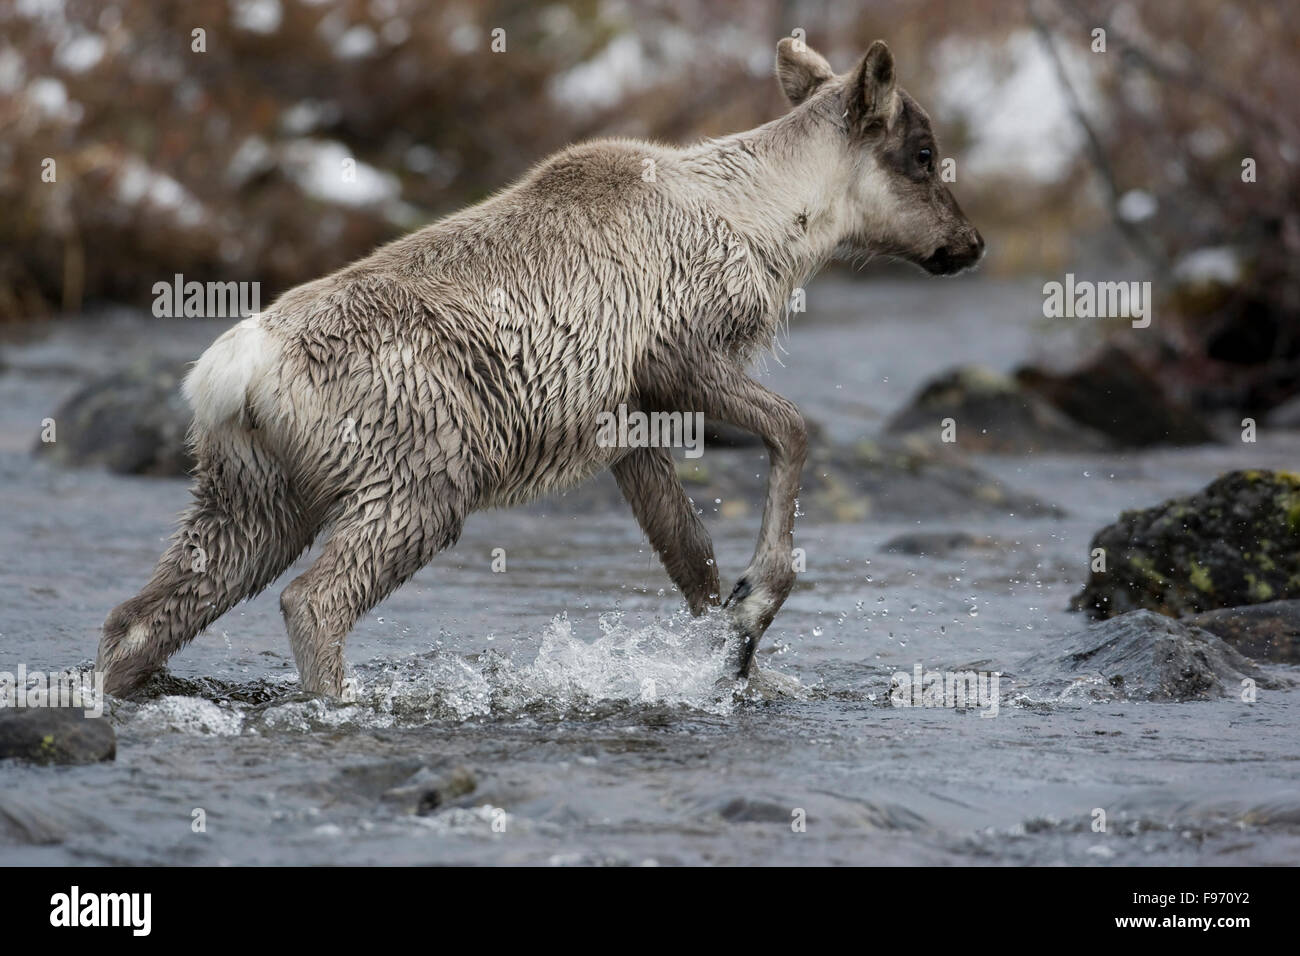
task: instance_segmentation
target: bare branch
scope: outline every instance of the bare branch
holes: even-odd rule
[[[1089,158],[1107,193],[1108,206],[1115,225],[1136,252],[1162,277],[1169,272],[1168,260],[1146,234],[1122,216],[1119,207],[1122,194],[1112,165],[1076,90],[1068,75],[1063,61],[1056,48],[1050,28],[1032,0],[1028,5],[1028,14],[1043,47],[1053,65],[1058,81],[1067,100],[1073,117],[1084,135]]]

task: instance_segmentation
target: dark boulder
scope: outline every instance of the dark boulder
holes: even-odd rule
[[[83,764],[115,759],[116,751],[116,734],[106,717],[88,718],[82,710],[65,707],[46,707],[36,708],[0,707],[0,758],[17,758],[41,764]]]
[[[1273,689],[1290,683],[1270,676],[1214,634],[1143,609],[1091,626],[1068,641],[1064,648],[1038,654],[1021,663],[1022,671],[1036,683],[1051,685],[1063,695],[1078,689],[1090,698],[1109,700],[1188,701],[1239,695],[1249,685]]]
[[[856,508],[862,517],[905,518],[967,517],[973,514],[1060,517],[1064,512],[1057,506],[1012,488],[970,463],[962,454],[948,446],[939,446],[916,440],[886,439],[879,441],[865,440],[854,444],[829,446],[811,456],[804,475],[804,492],[800,499],[807,502],[806,511],[812,508],[850,518]]]
[[[1224,608],[1199,614],[1186,619],[1190,623],[1214,634],[1243,654],[1255,659],[1291,664],[1300,664],[1300,600],[1281,600],[1254,605]]]
[[[929,382],[885,427],[889,434],[916,436],[929,442],[944,443],[944,421],[951,418],[952,443],[966,451],[1010,454],[1097,451],[1110,447],[1105,438],[1071,420],[1038,395],[1022,388],[1009,377],[980,366],[963,366],[951,370]]]
[[[1000,539],[988,536],[976,535],[960,531],[921,531],[898,535],[885,543],[884,550],[893,553],[939,558],[943,558],[962,553],[987,553],[1008,548],[1008,543]]]
[[[33,452],[63,466],[102,467],[116,473],[173,476],[187,475],[193,464],[184,439],[193,416],[179,389],[189,363],[151,358],[92,382],[71,396],[54,414],[56,440],[48,443],[38,441]]]
[[[1300,430],[1300,395],[1291,398],[1281,403],[1268,412],[1265,420],[1267,427],[1289,430]]]
[[[912,439],[839,443],[827,440],[820,429],[810,429],[810,446],[799,499],[802,511],[818,521],[835,521],[1010,514],[1057,517],[1064,513],[1056,506],[1011,488],[973,465],[957,450]],[[677,460],[678,476],[698,508],[725,518],[754,517],[762,508],[768,470],[768,454],[764,448],[706,446],[702,457]],[[528,506],[535,512],[578,512],[621,510],[628,508],[611,476],[606,472],[573,489]]]
[[[1056,374],[1032,367],[1022,367],[1015,372],[1015,380],[1025,390],[1039,396],[1074,421],[1108,437],[1113,443],[1122,447],[1144,447],[1156,445],[1186,446],[1212,442],[1214,438],[1206,420],[1194,410],[1172,399],[1156,377],[1126,350],[1111,346],[1103,350],[1089,362],[1066,374]]]
[[[1144,607],[1174,617],[1222,608],[1300,597],[1300,475],[1258,470],[1227,473],[1195,495],[1174,499],[1152,508],[1124,512],[1117,521],[1095,534],[1089,552],[1104,551],[1105,570],[1092,570],[1082,592],[1073,599],[1072,607],[1103,619]]]
[[[982,514],[1015,514],[1056,517],[1062,514],[1057,507],[1014,490],[977,468],[954,450],[931,446],[919,441],[888,438],[880,441],[865,440],[854,443],[821,442],[810,447],[800,495],[801,511],[819,520],[845,521]],[[768,467],[766,451],[735,450],[707,454],[695,461],[683,462],[679,472],[687,490],[699,503],[721,499],[723,515],[741,515],[761,509]],[[744,508],[728,509],[729,504]]]

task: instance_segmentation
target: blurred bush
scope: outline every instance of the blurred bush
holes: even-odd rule
[[[706,0],[533,4],[495,0],[431,5],[418,0],[194,0],[181,4],[131,0],[14,0],[0,6],[0,200],[0,321],[76,311],[89,299],[148,305],[153,284],[179,273],[196,280],[260,280],[265,302],[284,289],[334,269],[404,230],[485,196],[567,141],[598,135],[642,136],[677,142],[754,127],[786,109],[771,75],[775,40],[797,29],[845,71],[876,37],[886,36],[897,50],[905,83],[924,99],[932,92],[928,53],[941,36],[978,30],[998,35],[1009,28],[1005,15],[950,0],[857,4],[742,0],[721,7]],[[945,144],[960,153],[965,124],[955,119]],[[356,162],[355,180],[342,179],[343,160]]]
[[[5,0],[0,15],[0,319],[29,319],[109,299],[148,308],[154,283],[172,278],[261,281],[263,300],[352,260],[393,236],[490,193],[566,142],[595,135],[645,136],[677,142],[753,127],[785,109],[771,76],[774,40],[797,30],[845,71],[875,37],[886,37],[896,54],[901,81],[932,111],[945,153],[958,158],[957,196],[990,240],[989,269],[1060,272],[1116,259],[1123,239],[1139,268],[1122,277],[1155,279],[1166,297],[1153,342],[1175,372],[1224,403],[1267,406],[1300,386],[1300,107],[1300,19],[1291,0],[1227,4],[1212,0],[1141,4],[1074,0],[879,0],[869,3],[779,0],[528,3],[499,0],[429,4],[415,0],[123,0]],[[1245,159],[1254,160],[1255,180],[1241,179]],[[1106,51],[1093,48],[1097,28],[1106,30]]]
[[[1060,65],[1062,47],[1086,45],[1097,28],[1105,31],[1106,53],[1089,57],[1097,103],[1079,108],[1077,118],[1086,137],[1077,162],[1088,170],[1120,232],[1162,294],[1150,350],[1161,352],[1163,375],[1206,406],[1264,410],[1300,388],[1300,103],[1300,9],[1292,2],[1226,3],[1204,0],[1139,5],[1061,1],[1031,7],[1040,37]]]
[[[153,283],[179,272],[191,279],[260,280],[273,292],[327,272],[434,214],[480,196],[579,131],[580,123],[555,104],[546,84],[555,73],[582,60],[607,39],[598,23],[577,11],[543,16],[516,2],[433,6],[402,0],[326,4],[281,0],[192,0],[182,3],[21,0],[0,10],[0,190],[0,317],[30,317],[58,308],[75,310],[87,296],[148,304]],[[489,54],[493,24],[505,29],[506,55]],[[45,159],[55,161],[56,182],[41,180]],[[345,178],[344,160],[355,160],[354,176]]]

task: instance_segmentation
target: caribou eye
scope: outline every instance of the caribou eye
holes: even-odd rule
[[[920,165],[927,168],[930,166],[932,158],[932,150],[929,148],[922,148],[917,155],[917,159]]]

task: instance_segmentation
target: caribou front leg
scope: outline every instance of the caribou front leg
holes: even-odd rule
[[[718,362],[711,365],[690,390],[691,407],[704,411],[707,416],[749,430],[762,438],[769,452],[770,464],[761,529],[753,558],[725,602],[742,640],[739,665],[740,677],[748,674],[758,642],[785,601],[794,584],[792,527],[802,471],[807,453],[807,430],[803,417],[792,402],[755,382],[730,363]]]
[[[680,590],[692,613],[698,616],[709,606],[719,603],[719,580],[711,539],[679,480],[671,450],[661,447],[642,447],[632,451],[613,465],[612,471],[623,494],[670,577]]]

